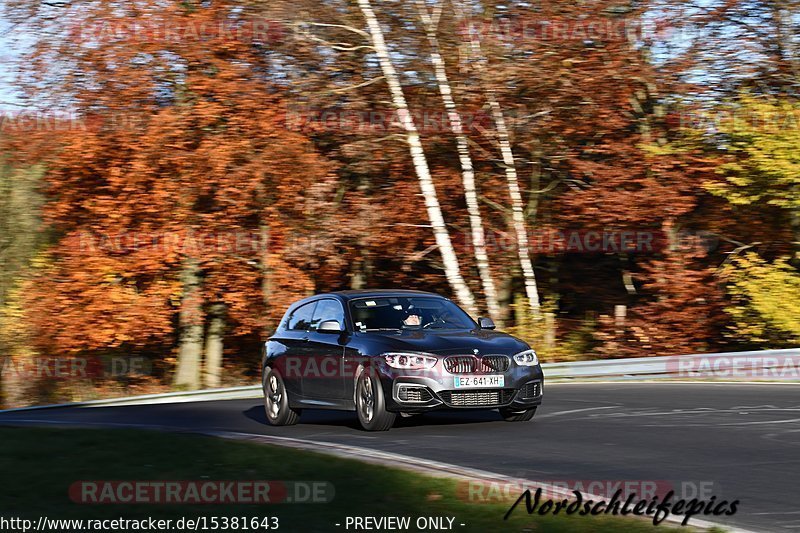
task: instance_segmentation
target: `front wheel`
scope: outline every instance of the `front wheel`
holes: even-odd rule
[[[386,410],[385,401],[382,387],[378,378],[370,375],[368,371],[363,371],[357,379],[355,401],[359,421],[364,429],[368,431],[385,431],[390,429],[394,424],[396,418],[396,414]]]
[[[533,418],[536,413],[537,409],[536,407],[530,409],[524,410],[513,410],[510,408],[502,408],[499,410],[501,415],[505,421],[510,422],[522,422],[529,421]]]
[[[288,395],[282,376],[268,366],[263,372],[263,388],[265,400],[265,413],[270,424],[276,426],[285,426],[297,424],[302,410],[295,410],[290,407]]]

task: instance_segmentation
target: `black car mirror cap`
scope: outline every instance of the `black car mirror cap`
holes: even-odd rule
[[[480,317],[478,320],[479,328],[489,330],[495,330],[496,326],[492,319],[484,317]]]
[[[328,320],[328,321],[321,322],[316,330],[320,333],[339,334],[343,332],[344,330],[341,324],[336,320]]]

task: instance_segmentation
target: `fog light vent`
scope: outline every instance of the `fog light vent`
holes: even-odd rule
[[[432,399],[432,395],[426,387],[417,385],[398,385],[398,399],[403,402],[414,403],[426,403]]]

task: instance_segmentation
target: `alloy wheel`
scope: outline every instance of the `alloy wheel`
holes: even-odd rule
[[[276,376],[273,374],[269,376],[269,389],[266,395],[269,413],[273,418],[277,418],[280,412],[280,409],[282,397],[281,386]]]
[[[371,379],[368,375],[361,379],[360,394],[360,409],[362,417],[366,422],[371,421],[374,414],[374,401],[372,383]]]

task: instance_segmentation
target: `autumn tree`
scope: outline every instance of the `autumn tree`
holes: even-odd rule
[[[293,221],[307,216],[297,207],[309,183],[324,181],[331,169],[300,134],[285,129],[286,108],[256,68],[263,36],[246,31],[248,22],[234,4],[163,7],[155,4],[139,4],[120,10],[110,1],[86,6],[63,8],[61,20],[112,28],[109,33],[92,33],[79,43],[45,31],[32,53],[32,76],[54,74],[39,90],[43,100],[55,93],[69,95],[74,114],[86,120],[62,135],[58,150],[45,154],[50,197],[46,219],[62,236],[52,253],[52,266],[42,275],[31,294],[31,316],[45,342],[67,352],[149,346],[170,346],[177,333],[176,385],[197,388],[201,383],[201,361],[208,314],[212,337],[207,344],[207,384],[219,384],[222,336],[228,327],[241,333],[261,333],[266,315],[262,279],[265,260],[272,261],[257,236],[274,225],[272,243],[280,242],[280,231],[291,231]],[[57,70],[43,59],[54,52],[63,56]],[[18,13],[38,12],[42,6],[21,3]],[[133,32],[133,22],[163,33]],[[48,20],[42,15],[38,23],[46,28]],[[83,324],[79,331],[67,325]]]
[[[738,97],[734,105],[726,106],[726,112],[718,114],[716,143],[723,156],[715,178],[708,181],[707,186],[712,193],[724,199],[737,209],[774,213],[778,228],[755,242],[742,243],[726,262],[721,274],[726,283],[731,300],[726,308],[733,321],[727,332],[733,339],[769,346],[791,344],[797,338],[795,293],[800,279],[797,269],[800,256],[800,182],[799,178],[800,164],[796,148],[800,139],[800,108],[793,100],[766,95],[743,94]]]

